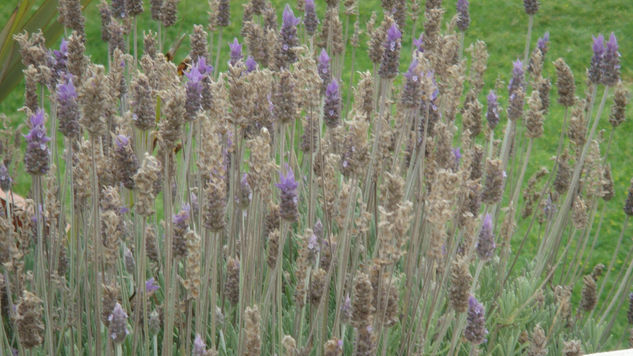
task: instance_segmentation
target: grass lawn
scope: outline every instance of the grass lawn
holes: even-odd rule
[[[630,22],[633,11],[633,0],[557,0],[542,2],[540,11],[535,17],[532,44],[548,30],[550,34],[549,51],[546,56],[545,75],[555,83],[556,79],[552,62],[559,57],[564,58],[574,72],[578,87],[584,88],[585,71],[591,60],[592,35],[615,33],[620,46],[623,80],[630,88],[633,81],[633,27]],[[523,56],[528,18],[523,9],[523,2],[519,0],[475,0],[470,3],[471,24],[465,36],[465,47],[477,40],[484,40],[488,46],[489,56],[485,93],[494,86],[496,80],[508,81],[512,70],[512,61]],[[612,168],[616,195],[604,210],[604,221],[592,260],[586,264],[586,274],[598,263],[608,264],[617,241],[624,218],[622,207],[633,172],[632,158],[633,142],[630,138],[633,131],[632,115],[633,111],[629,105],[626,122],[615,131],[608,158]],[[526,179],[543,165],[551,170],[554,162],[550,159],[555,153],[563,116],[561,106],[553,105],[546,119],[544,136],[536,140]],[[165,33],[167,47],[183,33],[191,32],[193,24],[206,24],[208,7],[205,1],[181,0],[179,7],[179,21]],[[87,51],[95,63],[106,63],[107,44],[101,42],[99,13],[97,9],[98,1],[94,0],[85,11],[87,22]],[[23,83],[12,94],[0,104],[0,112],[5,114],[14,126],[26,119],[16,110],[23,105]],[[224,31],[222,53],[224,59],[228,54],[228,42],[239,35],[244,0],[231,1],[232,24]],[[359,6],[361,30],[373,11],[381,14],[380,2],[375,0],[361,0]],[[361,45],[356,55],[355,71],[371,70],[371,63],[366,55],[366,36],[362,36]],[[623,261],[631,245],[630,230],[625,234],[624,244],[618,256],[616,271],[627,261]],[[16,5],[17,0],[5,0],[0,3],[0,23],[5,20]],[[16,180],[15,188],[18,193],[27,194],[31,179],[23,173]],[[602,117],[600,128],[604,130],[605,147],[611,128],[608,122],[609,106]],[[626,315],[622,312],[613,331],[618,336],[626,332]],[[157,28],[149,19],[148,2],[138,28]],[[409,53],[411,46],[411,23],[403,38],[403,53]],[[351,56],[347,56],[346,70],[343,74],[343,91],[349,84]],[[446,23],[454,13],[455,1],[444,0],[444,6],[448,8],[445,18]],[[176,56],[177,60],[183,58],[188,50],[187,37]],[[284,1],[273,0],[280,19]],[[325,1],[317,0],[319,15],[323,16]],[[507,92],[500,92],[502,106],[507,107]],[[539,241],[530,239],[527,249],[535,249]],[[519,231],[525,231],[527,221],[519,221]],[[553,84],[551,100],[557,100],[556,88]],[[503,126],[495,131],[496,138],[503,135]],[[404,72],[410,63],[402,61],[400,68]],[[222,59],[219,70],[226,70],[226,60]],[[581,285],[576,285],[573,295],[578,296]],[[416,38],[421,28],[421,18],[417,23]],[[524,234],[518,233],[514,235],[518,239]]]

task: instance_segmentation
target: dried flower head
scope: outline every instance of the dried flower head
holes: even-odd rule
[[[621,81],[620,81],[616,87],[614,97],[614,103],[611,109],[609,120],[610,124],[615,128],[622,124],[626,118],[626,107],[628,103],[629,99],[629,91]]]
[[[537,0],[524,0],[524,6],[526,14],[530,15],[531,16],[537,13],[539,9],[539,1]]]

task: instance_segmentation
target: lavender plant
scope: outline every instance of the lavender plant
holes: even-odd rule
[[[620,345],[631,338],[613,327],[624,306],[628,307],[627,320],[632,323],[633,249],[628,249],[625,268],[615,268],[633,209],[633,184],[625,197],[618,198],[608,155],[616,129],[625,121],[629,92],[620,77],[620,55],[616,35],[594,37],[584,93],[563,58],[555,59],[557,101],[550,101],[553,79],[548,77],[549,31],[533,45],[531,37],[540,2],[523,1],[529,20],[525,51],[506,67],[512,78],[507,85],[485,83],[488,55],[484,41],[467,44],[464,34],[474,23],[467,0],[457,0],[455,19],[445,19],[442,1],[428,0],[421,18],[419,1],[382,0],[382,23],[373,15],[364,34],[350,24],[364,8],[355,0],[327,1],[327,13],[319,22],[319,5],[310,0],[285,5],[280,21],[270,0],[252,0],[244,4],[241,35],[226,46],[221,36],[231,19],[229,0],[211,0],[209,24],[193,26],[188,59],[175,66],[173,50],[164,54],[165,28],[178,25],[177,0],[150,1],[151,18],[159,32],[145,34],[142,55],[137,46],[137,18],[145,12],[142,0],[101,2],[102,41],[108,42],[108,56],[103,61],[84,55],[88,41],[78,0],[60,0],[60,19],[71,33],[58,50],[48,51],[41,33],[18,35],[25,75],[26,146],[1,144],[0,272],[1,348],[24,354],[358,355],[479,354],[577,355]],[[625,217],[611,261],[589,266],[599,238],[606,204],[622,205]],[[546,120],[561,128],[555,157],[543,161],[532,152],[546,131]],[[373,69],[346,80],[347,66],[360,54],[360,38],[366,37]],[[32,177],[31,189],[23,199],[13,191],[12,181],[23,171]],[[609,116],[611,131],[607,143],[598,130],[614,90]],[[23,167],[10,158],[10,151],[23,156]],[[417,18],[424,20],[424,32],[416,37]]]

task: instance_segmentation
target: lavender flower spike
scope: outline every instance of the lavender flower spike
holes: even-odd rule
[[[590,67],[588,73],[589,80],[594,84],[600,84],[602,77],[603,63],[605,51],[604,35],[600,35],[597,37],[593,37],[593,44],[592,48],[594,53],[592,58]]]
[[[203,356],[207,355],[206,344],[199,334],[196,334],[196,336],[194,342],[194,346],[192,351],[192,355],[195,356]]]
[[[388,29],[387,34],[387,42],[385,43],[385,47],[387,51],[394,51],[396,50],[397,42],[401,39],[402,35],[401,31],[398,28],[397,24],[393,23],[391,27]]]
[[[156,291],[160,288],[158,284],[153,277],[145,281],[145,289],[146,293],[150,294]]]
[[[469,304],[467,314],[467,324],[464,333],[464,337],[470,342],[475,345],[483,343],[486,341],[485,337],[488,333],[488,331],[485,327],[485,310],[483,305],[479,303],[475,297],[471,295],[469,298]]]
[[[64,76],[64,82],[57,85],[56,90],[57,104],[57,115],[59,119],[59,129],[64,136],[69,138],[78,137],[82,131],[79,123],[80,115],[79,106],[77,102],[77,92],[72,80],[72,75],[68,74]]]
[[[458,17],[457,22],[457,26],[460,31],[465,32],[468,28],[470,23],[469,8],[469,4],[468,0],[457,0],[457,11]]]
[[[383,52],[382,58],[379,69],[379,74],[382,78],[389,79],[395,78],[398,73],[399,58],[401,45],[400,41],[402,34],[398,28],[397,24],[394,22],[387,32],[387,37],[384,45],[385,49]]]
[[[606,52],[604,55],[602,63],[602,83],[605,85],[614,86],[618,82],[620,75],[620,63],[617,40],[614,33],[611,33],[609,40],[606,46]]]
[[[413,42],[413,44],[417,51],[421,53],[424,52],[424,47],[423,49],[424,43],[424,33],[420,33],[419,37],[416,40],[414,37]]]
[[[212,66],[206,64],[206,59],[202,56],[191,68],[185,75],[188,79],[186,87],[186,103],[185,107],[187,115],[186,118],[191,122],[195,117],[202,104],[202,100],[203,80],[212,72],[213,68]]]
[[[315,33],[319,22],[316,12],[315,7],[314,0],[305,0],[304,11],[304,20],[303,20],[307,34],[311,36]]]
[[[238,62],[238,61],[242,59],[242,45],[238,42],[237,38],[234,38],[233,42],[229,44],[230,50],[230,61],[229,63],[233,66],[235,66]]]
[[[492,131],[498,124],[500,120],[499,111],[498,97],[492,89],[487,97],[488,110],[486,114],[486,118],[489,126]]]
[[[47,144],[51,139],[46,134],[44,110],[40,109],[30,118],[31,129],[28,134],[24,136],[27,142],[27,146],[24,159],[25,161],[25,168],[29,174],[38,176],[46,174],[49,169],[49,158],[50,152]]]
[[[127,315],[120,304],[117,302],[111,314],[108,319],[109,323],[109,335],[114,343],[119,344],[123,342],[125,338],[129,333],[126,325],[128,316]]]
[[[513,64],[512,78],[508,86],[509,94],[510,95],[514,94],[518,88],[523,86],[524,74],[524,70],[522,61],[518,58]]]
[[[478,255],[482,260],[486,261],[494,256],[494,251],[496,246],[494,240],[492,221],[490,214],[486,214],[484,218],[483,224],[479,234],[479,238],[477,243],[476,250]]]
[[[274,185],[280,189],[280,217],[291,222],[295,221],[298,216],[298,210],[297,206],[298,202],[297,191],[298,184],[295,179],[293,171],[290,167],[286,167],[287,171],[286,176],[280,171],[280,182]]]
[[[257,68],[257,64],[253,57],[249,55],[245,62],[245,65],[248,73],[255,71]]]
[[[324,120],[326,124],[329,128],[334,128],[339,125],[340,119],[340,110],[341,98],[339,86],[337,79],[333,78],[326,88],[325,94],[324,111]]]
[[[300,22],[299,18],[295,17],[293,12],[289,5],[287,4],[283,11],[282,20],[282,26],[280,31],[279,40],[280,42],[276,54],[276,63],[279,68],[286,68],[297,60],[295,49],[299,44],[297,33],[296,25]]]
[[[323,48],[318,58],[317,70],[322,81],[322,90],[324,90],[329,82],[331,77],[330,66],[330,58],[327,53],[328,52]]]
[[[540,53],[544,56],[547,53],[550,36],[549,32],[547,32],[542,36],[544,37],[539,38],[537,42],[537,48],[542,52]]]

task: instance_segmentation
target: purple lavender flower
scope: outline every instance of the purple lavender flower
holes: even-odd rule
[[[336,79],[337,78],[333,78],[327,87],[325,91],[324,112],[324,120],[326,124],[330,128],[334,128],[338,126],[340,121],[340,110],[341,98],[339,85]]]
[[[255,71],[257,68],[257,64],[253,57],[249,55],[245,62],[245,65],[248,73]]]
[[[404,76],[406,79],[402,92],[401,99],[404,106],[408,108],[416,108],[419,103],[420,91],[420,85],[418,65],[418,60],[414,58]]]
[[[184,229],[187,227],[190,217],[190,205],[185,203],[182,207],[181,211],[173,216],[172,219],[173,224],[178,228]]]
[[[498,124],[500,120],[498,98],[494,91],[490,90],[489,94],[487,97],[487,102],[488,108],[486,116],[490,129],[493,130]]]
[[[324,76],[328,78],[329,80],[330,68],[330,58],[327,53],[328,52],[324,49],[323,48],[318,58],[318,64],[317,66],[319,74],[324,81]]]
[[[417,51],[421,53],[424,52],[424,47],[423,49],[424,43],[424,33],[420,33],[419,37],[416,40],[414,37],[413,42],[413,44]]]
[[[395,78],[398,72],[400,49],[400,40],[402,35],[396,23],[393,23],[387,32],[387,37],[384,45],[385,47],[379,69],[379,73],[382,78],[389,79]]]
[[[547,32],[542,36],[544,37],[539,38],[537,42],[537,47],[541,52],[541,53],[544,57],[548,50],[548,48],[550,36],[549,32]]]
[[[67,64],[68,54],[68,42],[66,39],[62,39],[59,50],[52,50],[52,66],[53,82],[55,83],[64,74],[68,72]]]
[[[4,163],[5,162],[0,162],[0,188],[5,191],[5,192],[10,190],[12,182],[12,178],[10,176],[7,168]]]
[[[280,170],[280,182],[274,185],[280,189],[280,217],[291,222],[296,221],[298,214],[298,210],[297,206],[298,202],[297,191],[298,184],[295,180],[294,173],[290,167],[286,167],[287,172],[285,176]]]
[[[282,17],[282,25],[279,38],[280,44],[277,54],[277,63],[280,68],[286,68],[289,64],[294,63],[297,59],[294,49],[299,43],[298,41],[296,25],[300,22],[299,18],[295,17],[293,12],[289,5],[287,4],[284,9]]]
[[[318,58],[317,69],[322,82],[321,89],[321,95],[325,92],[327,85],[330,81],[331,77],[330,64],[330,58],[327,53],[327,51],[323,48]]]
[[[604,36],[600,34],[598,37],[593,37],[593,44],[592,48],[594,53],[592,58],[591,63],[589,70],[588,75],[590,81],[595,84],[599,84],[602,78],[603,62],[606,49],[605,50]]]
[[[388,29],[387,34],[387,40],[385,44],[385,49],[388,51],[394,51],[397,49],[398,43],[402,36],[402,34],[398,27],[396,23],[393,23],[391,27]]]
[[[496,246],[494,240],[492,221],[490,214],[486,214],[484,218],[483,224],[479,234],[476,250],[478,255],[482,260],[486,261],[494,256],[494,251]]]
[[[81,127],[79,123],[80,115],[80,110],[77,101],[77,92],[70,74],[66,74],[62,77],[64,81],[56,86],[57,107],[57,116],[59,119],[59,129],[64,136],[68,138],[77,138],[81,133]]]
[[[32,175],[43,175],[47,173],[49,169],[49,158],[50,152],[47,144],[51,139],[46,134],[44,110],[40,109],[30,118],[30,124],[31,128],[28,134],[24,136],[27,142],[27,146],[24,161],[25,159],[25,167],[28,173]]]
[[[145,281],[145,292],[149,294],[151,294],[159,289],[160,289],[160,287],[153,277]]]
[[[188,79],[186,87],[186,99],[187,97],[185,108],[187,113],[186,118],[191,122],[195,117],[202,104],[202,98],[203,82],[213,70],[212,66],[206,64],[206,59],[202,56],[191,68],[185,75]]]
[[[311,36],[315,33],[317,27],[319,22],[316,12],[315,7],[314,0],[305,0],[304,9],[304,23],[307,34]]]
[[[514,94],[518,88],[523,87],[524,71],[523,64],[521,60],[517,59],[513,64],[512,78],[508,86],[509,94],[510,95]]]
[[[615,34],[612,32],[606,46],[606,52],[604,55],[602,63],[602,84],[610,86],[617,84],[620,76],[620,63],[617,40]]]
[[[194,342],[194,346],[192,352],[193,356],[202,356],[206,355],[206,345],[202,338],[201,338],[200,334],[196,334]]]
[[[459,169],[459,166],[461,159],[462,156],[461,151],[459,147],[452,149],[452,153],[454,158],[454,164],[455,170]]]
[[[237,38],[234,38],[233,42],[229,44],[230,50],[230,58],[231,58],[229,63],[233,66],[235,66],[242,58],[242,45],[238,42]]]
[[[470,23],[469,8],[469,4],[468,0],[457,0],[457,11],[458,17],[457,22],[457,26],[460,31],[465,32],[468,28]]]
[[[108,318],[109,324],[109,335],[114,343],[119,344],[123,342],[125,338],[129,333],[126,325],[128,316],[127,315],[120,304],[117,302],[111,314]]]
[[[474,296],[469,296],[469,304],[467,314],[467,324],[464,333],[464,337],[473,344],[476,345],[486,342],[485,336],[489,333],[485,326],[485,309],[483,305],[479,303]]]

